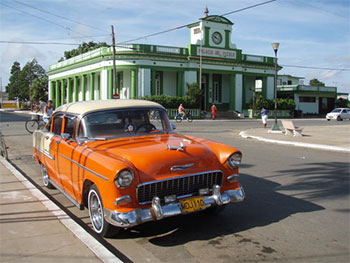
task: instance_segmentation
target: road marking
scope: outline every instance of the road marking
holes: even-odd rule
[[[249,135],[246,131],[242,131],[238,134],[242,137],[246,139],[250,138],[265,142],[280,144],[285,145],[289,145],[299,147],[304,147],[308,148],[324,150],[333,151],[346,152],[350,153],[350,148],[348,147],[342,147],[327,145],[316,144],[287,141],[276,140],[263,138],[263,137]]]
[[[13,166],[8,162],[1,157],[0,160],[7,169],[28,189],[52,214],[56,216],[59,221],[64,225],[78,238],[100,259],[104,262],[122,263],[122,261],[114,255],[88,233],[78,224],[73,220],[62,210],[55,204],[50,200],[41,192],[30,182]]]

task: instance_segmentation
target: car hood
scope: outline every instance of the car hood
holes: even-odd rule
[[[125,159],[132,163],[137,170],[140,177],[140,182],[165,179],[170,177],[210,170],[217,170],[220,166],[219,160],[213,152],[206,146],[188,137],[177,134],[163,134],[159,135],[139,136],[115,139],[106,141],[95,146],[96,150],[102,151],[106,154]]]

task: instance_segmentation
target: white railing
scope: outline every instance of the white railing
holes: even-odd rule
[[[180,48],[171,47],[157,46],[156,47],[156,51],[158,52],[165,53],[169,53],[180,54]]]
[[[187,112],[188,110],[190,114],[194,117],[200,117],[200,110],[198,109],[186,109]],[[178,109],[167,109],[168,114],[169,116],[173,116],[177,115],[178,111]]]
[[[264,57],[260,56],[250,55],[246,55],[246,61],[259,62],[264,62]]]

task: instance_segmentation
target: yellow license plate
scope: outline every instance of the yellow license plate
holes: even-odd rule
[[[182,213],[188,213],[197,211],[205,209],[205,205],[204,201],[202,197],[197,197],[193,198],[181,200],[180,201],[180,202]]]

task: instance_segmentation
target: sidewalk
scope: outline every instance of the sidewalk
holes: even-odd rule
[[[90,249],[75,236],[66,226],[62,224],[62,220],[69,220],[67,215],[61,213],[57,207],[49,210],[44,203],[51,201],[39,200],[35,195],[36,189],[24,179],[20,180],[7,168],[1,158],[0,163],[0,262],[61,262],[101,262]]]
[[[280,144],[311,148],[323,150],[328,150],[335,151],[346,152],[350,153],[350,125],[341,125],[337,126],[307,126],[303,128],[302,137],[295,137],[292,135],[286,135],[283,133],[271,133],[267,132],[272,128],[255,128],[240,132],[240,136],[244,138],[248,138],[271,143],[276,143]]]

